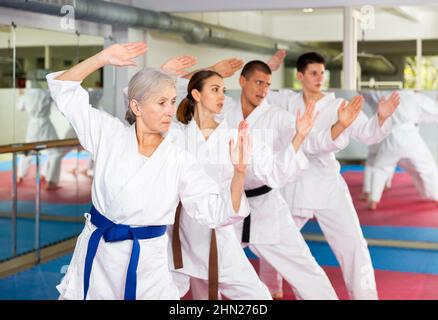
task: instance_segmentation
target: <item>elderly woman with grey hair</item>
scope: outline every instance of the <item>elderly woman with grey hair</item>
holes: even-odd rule
[[[180,200],[189,214],[200,223],[212,227],[242,220],[238,213],[242,199],[244,177],[235,181],[228,190],[223,190],[210,178],[192,155],[171,143],[165,135],[171,124],[175,109],[176,92],[174,78],[156,69],[142,69],[133,76],[128,87],[129,108],[127,115],[128,126],[113,116],[90,106],[88,93],[81,87],[81,81],[93,72],[106,65],[125,66],[135,65],[133,59],[147,51],[146,43],[114,44],[66,71],[49,74],[47,78],[52,97],[63,115],[70,121],[84,149],[90,152],[95,163],[95,172],[92,189],[92,208],[86,215],[85,227],[79,236],[68,271],[58,288],[61,299],[178,299],[179,295],[168,268],[166,225],[173,223],[177,206]]]

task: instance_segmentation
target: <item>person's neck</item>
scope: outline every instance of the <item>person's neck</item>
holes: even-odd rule
[[[193,117],[198,127],[201,131],[205,139],[208,139],[209,136],[214,130],[218,125],[218,124],[214,119],[214,114],[197,105],[195,108],[194,117]]]
[[[140,154],[150,157],[158,146],[162,142],[164,138],[161,133],[151,131],[146,128],[142,128],[144,127],[136,124],[136,134],[138,146],[138,150]]]
[[[303,90],[303,95],[304,103],[307,105],[309,101],[313,101],[317,102],[318,101],[326,95],[321,91],[312,91],[304,89]]]
[[[249,102],[249,100],[243,95],[241,95],[241,103],[243,118],[245,119],[255,110],[256,106],[255,106]]]

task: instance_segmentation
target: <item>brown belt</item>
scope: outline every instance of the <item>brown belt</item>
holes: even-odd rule
[[[209,300],[218,300],[218,257],[216,235],[215,229],[212,229],[211,235],[210,248],[209,258],[208,273]],[[183,266],[182,252],[179,232],[180,226],[180,218],[182,205],[180,201],[176,209],[175,220],[173,230],[172,245],[174,268],[177,269],[181,269]]]

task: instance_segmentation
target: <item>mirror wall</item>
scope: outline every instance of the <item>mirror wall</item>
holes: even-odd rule
[[[16,221],[13,215],[13,153],[0,153],[0,261],[33,250],[38,246],[43,247],[77,235],[83,229],[83,214],[90,207],[91,199],[90,195],[93,167],[89,154],[77,147],[43,149],[37,155],[34,151],[17,153],[17,168],[16,191],[17,200]],[[75,138],[75,132],[54,105],[47,90],[46,75],[51,72],[65,69],[94,54],[103,48],[103,38],[72,33],[65,33],[13,25],[0,25],[0,145],[8,145],[42,141],[70,139]],[[99,70],[85,80],[82,85],[90,92],[90,104],[100,109],[103,92],[103,71]],[[37,167],[40,177],[40,192],[37,191]],[[39,200],[39,211],[35,206]],[[38,220],[35,212],[39,214]]]

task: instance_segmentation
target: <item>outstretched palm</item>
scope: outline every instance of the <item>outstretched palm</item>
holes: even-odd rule
[[[389,117],[392,115],[398,106],[400,101],[400,97],[399,93],[395,92],[394,91],[388,99],[384,97],[381,98],[377,107],[377,111],[379,119],[382,123]]]
[[[234,141],[232,138],[229,143],[230,157],[234,167],[235,172],[244,173],[246,172],[247,165],[252,152],[252,144],[251,139],[249,133],[249,127],[247,122],[241,121],[239,125],[238,132],[238,140],[236,145],[234,145]]]
[[[196,58],[192,56],[188,55],[183,55],[171,59],[167,61],[161,66],[161,70],[162,70],[170,75],[176,76],[183,75],[188,73],[187,68],[191,67],[197,63]]]
[[[236,71],[240,70],[243,66],[243,60],[235,58],[230,58],[232,59],[227,59],[220,61],[214,65],[213,65],[212,69],[218,73],[223,77],[226,78],[232,76]]]
[[[142,42],[132,42],[134,43],[116,44],[112,45],[101,52],[103,58],[104,63],[117,66],[137,66],[133,59],[145,53],[148,48],[146,43]]]
[[[268,61],[267,63],[271,70],[271,71],[275,71],[279,69],[279,68],[283,62],[286,56],[286,51],[284,50],[278,50]]]
[[[301,113],[299,108],[297,111],[295,124],[297,133],[298,133],[303,136],[307,136],[313,127],[315,118],[316,118],[317,114],[316,110],[315,109],[315,103],[314,101],[310,101],[307,105],[304,112],[303,116],[301,116]]]
[[[356,96],[347,104],[346,100],[345,102],[344,100],[338,110],[338,119],[342,125],[346,128],[350,126],[352,122],[356,119],[362,109],[364,100],[362,96]]]

